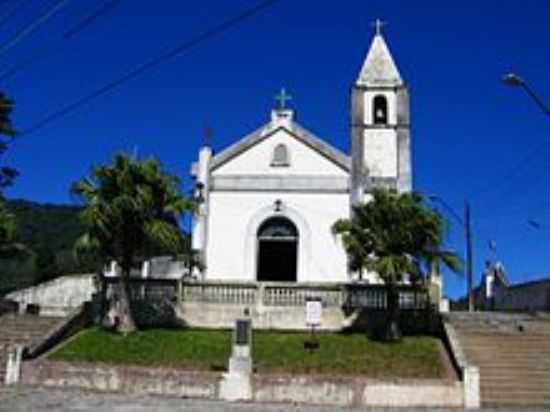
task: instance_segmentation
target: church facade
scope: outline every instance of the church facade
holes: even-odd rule
[[[409,108],[408,91],[378,26],[358,77],[352,86],[350,148],[349,154],[341,152],[297,122],[293,110],[286,107],[283,92],[280,106],[272,111],[270,121],[215,155],[208,145],[200,149],[197,163],[193,163],[191,172],[196,181],[196,198],[199,204],[193,222],[192,246],[202,260],[203,269],[200,275],[202,280],[236,281],[297,282],[302,283],[347,282],[354,279],[355,274],[349,272],[346,253],[339,238],[333,235],[332,226],[338,219],[349,217],[354,204],[368,201],[372,188],[385,187],[404,192],[412,190]],[[378,283],[376,274],[370,274],[365,281]]]

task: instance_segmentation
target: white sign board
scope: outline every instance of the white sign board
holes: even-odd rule
[[[322,303],[320,299],[312,300],[306,300],[306,324],[309,326],[320,326],[322,321]]]

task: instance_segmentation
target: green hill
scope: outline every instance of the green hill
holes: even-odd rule
[[[29,286],[53,278],[62,274],[81,273],[93,270],[93,265],[86,266],[76,262],[72,255],[72,246],[83,230],[78,217],[82,207],[67,205],[44,204],[23,200],[9,200],[9,208],[17,215],[20,241],[26,245],[32,252],[31,256],[21,261],[9,260],[0,260],[0,295],[14,289]]]
[[[20,242],[27,246],[31,252],[30,256],[22,260],[0,260],[0,296],[12,290],[27,287],[62,275],[88,273],[93,272],[97,265],[92,261],[84,263],[76,261],[73,255],[73,246],[83,230],[79,217],[82,207],[70,205],[50,204],[44,204],[23,200],[8,200],[9,208],[15,213],[17,218]],[[190,239],[187,235],[183,248],[179,253],[185,257],[190,246]],[[150,255],[165,255],[171,253],[159,248],[155,248],[150,251]]]

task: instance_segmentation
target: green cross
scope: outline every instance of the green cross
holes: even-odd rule
[[[288,101],[292,100],[292,96],[288,94],[287,93],[285,89],[286,88],[281,88],[281,90],[278,95],[275,96],[275,100],[279,101],[279,110],[281,110],[285,109],[287,101]]]

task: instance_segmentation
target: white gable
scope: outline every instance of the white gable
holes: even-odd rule
[[[234,175],[316,175],[347,176],[348,172],[334,161],[299,139],[286,128],[278,128],[267,137],[226,161],[213,171],[213,176]],[[275,148],[281,145],[285,145],[288,156],[288,165],[273,164]]]

